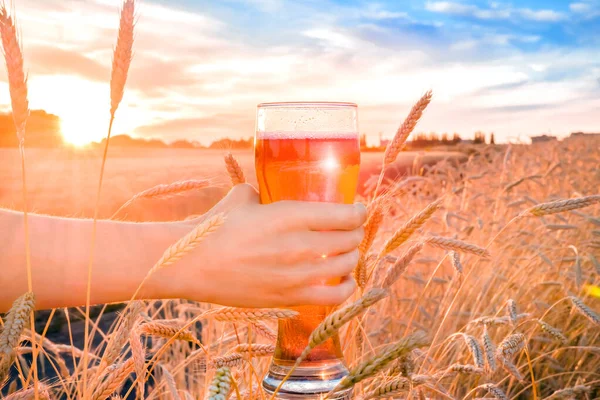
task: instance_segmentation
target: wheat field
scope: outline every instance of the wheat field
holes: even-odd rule
[[[469,156],[461,164],[447,158],[433,164],[415,164],[412,176],[388,180],[384,172],[394,163],[432,96],[429,91],[412,109],[380,161],[383,173],[374,173],[358,199],[368,205],[369,215],[354,277],[360,287],[349,301],[333,312],[308,340],[305,353],[338,331],[350,374],[340,382],[338,389],[351,388],[356,399],[396,398],[401,399],[594,399],[600,397],[600,204],[599,185],[600,139],[584,137],[537,145],[481,146],[461,149]],[[259,386],[275,347],[277,319],[293,318],[296,312],[284,309],[241,309],[184,301],[130,301],[117,320],[105,329],[89,315],[89,299],[85,309],[84,346],[53,342],[45,337],[47,329],[31,331],[36,298],[31,291],[16,299],[11,311],[2,318],[0,333],[0,385],[3,399],[269,399]],[[28,104],[23,65],[13,20],[3,8],[0,25],[18,134],[23,137]],[[111,83],[111,120],[117,117],[131,58],[134,0],[124,0]],[[220,228],[221,214],[200,223],[191,233],[172,245],[150,270],[173,268],[195,242]],[[207,188],[210,177],[201,177],[144,189],[129,201]],[[232,155],[222,162],[231,180],[227,187],[244,182],[248,174]],[[100,185],[108,157],[103,153]],[[56,315],[69,310],[53,310],[47,323]],[[98,199],[94,208],[94,220],[98,220]],[[25,175],[22,187],[27,194]]]

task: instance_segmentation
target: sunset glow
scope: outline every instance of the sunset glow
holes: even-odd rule
[[[255,107],[260,102],[317,100],[357,102],[360,107],[361,132],[366,133],[369,143],[392,135],[414,99],[433,88],[437,100],[419,130],[426,132],[458,132],[469,138],[477,130],[494,131],[500,141],[544,133],[566,135],[575,130],[598,130],[596,113],[600,103],[600,55],[597,51],[600,2],[589,0],[570,2],[529,0],[511,4],[476,0],[456,2],[435,1],[395,2],[347,1],[301,2],[240,0],[221,2],[179,0],[170,2],[148,0],[140,2],[133,60],[125,97],[113,132],[166,140],[188,139],[206,143],[224,136],[237,138],[253,136]],[[63,134],[68,143],[80,144],[103,139],[108,123],[110,64],[117,30],[119,0],[88,0],[75,2],[22,0],[15,4],[23,39],[32,109],[41,109],[61,117]],[[0,97],[0,103],[8,109],[8,97]]]

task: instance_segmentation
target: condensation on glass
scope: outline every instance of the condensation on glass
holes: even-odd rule
[[[266,103],[258,106],[257,114],[255,144],[255,161],[261,201],[265,204],[282,200],[293,200],[347,203],[353,203],[358,181],[360,158],[357,106],[351,103],[312,102],[308,103]],[[323,344],[315,348],[305,360],[282,386],[277,397],[283,399],[318,399],[331,390],[348,372],[343,359],[339,337],[335,335]],[[272,393],[279,385],[306,346],[311,333],[333,309],[329,307],[303,306],[295,309],[300,312],[298,317],[279,322],[277,346],[269,372],[263,383],[265,390]],[[337,279],[318,283],[334,285],[340,283]],[[333,398],[349,398],[350,392],[344,392]]]

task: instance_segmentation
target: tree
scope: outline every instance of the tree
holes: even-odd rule
[[[490,138],[490,143],[491,145],[495,145],[495,139],[494,134],[492,131]]]

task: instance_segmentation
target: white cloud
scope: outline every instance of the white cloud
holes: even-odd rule
[[[590,4],[586,3],[572,3],[569,5],[569,9],[573,12],[578,13],[584,13],[592,10],[592,8]]]
[[[555,22],[564,19],[565,15],[557,11],[545,9],[541,10],[534,10],[526,8],[515,8],[503,7],[497,3],[492,3],[489,9],[480,8],[474,5],[469,5],[460,3],[444,1],[428,1],[425,6],[426,10],[434,12],[453,15],[468,16],[484,20],[500,20],[512,18],[517,16],[523,19],[544,22]]]
[[[518,12],[523,18],[530,20],[537,21],[554,22],[562,20],[565,18],[565,14],[552,10],[539,10],[523,9],[519,9]]]

